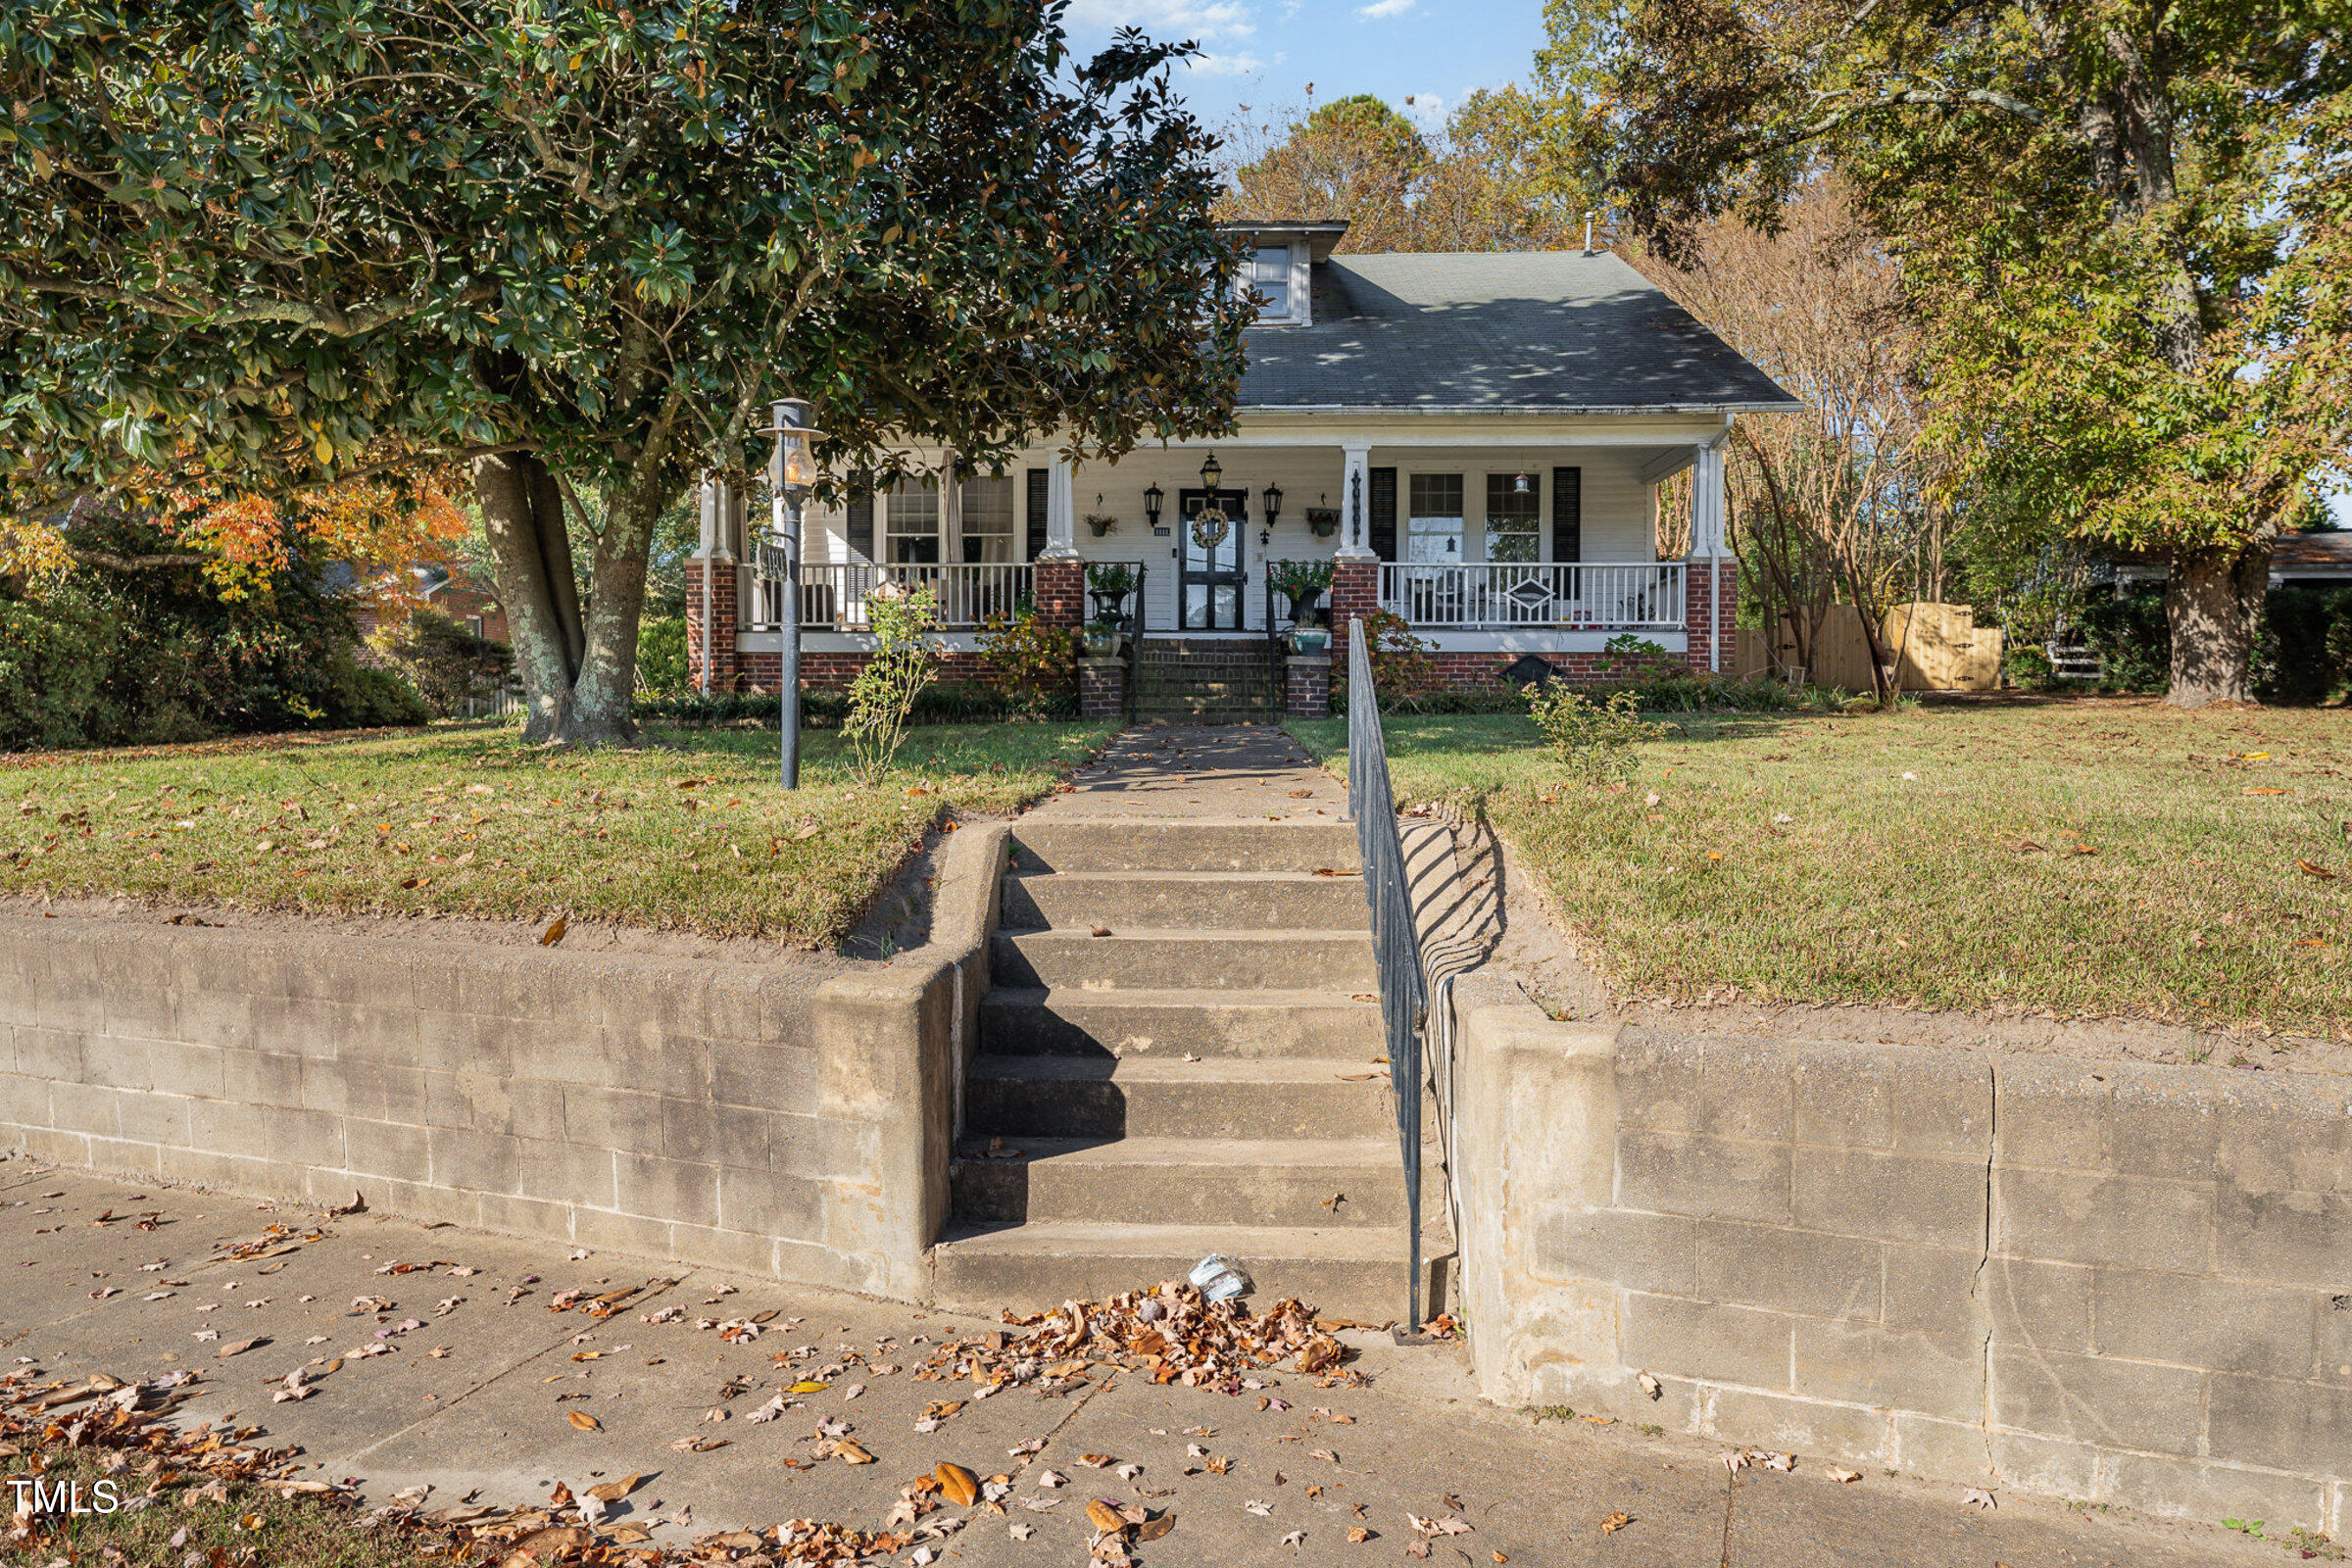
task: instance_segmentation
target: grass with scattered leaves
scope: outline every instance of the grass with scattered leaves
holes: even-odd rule
[[[1391,717],[1385,730],[1400,798],[1476,797],[1623,994],[1698,1001],[1824,1001],[2184,1020],[2352,1039],[2352,717],[2327,709],[2183,712],[2142,700],[1926,702],[1892,713],[1715,715],[1682,718],[1673,737],[1640,745],[1633,783],[1613,788],[1569,782],[1530,721],[1518,716]],[[1345,722],[1292,724],[1313,754],[1345,769]]]
[[[323,913],[433,913],[491,918],[601,920],[727,936],[761,935],[810,947],[838,940],[854,925],[877,890],[947,812],[1009,812],[1047,793],[1106,738],[1107,728],[1073,723],[925,727],[910,732],[894,772],[874,789],[857,784],[837,734],[805,735],[801,790],[779,790],[772,733],[652,731],[643,749],[571,753],[523,748],[511,729],[465,727],[362,739],[281,737],[102,753],[40,754],[0,759],[0,893],[132,897],[145,903]]]

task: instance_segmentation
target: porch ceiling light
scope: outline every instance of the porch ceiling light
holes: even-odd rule
[[[1268,483],[1261,492],[1261,501],[1263,521],[1270,528],[1278,519],[1283,499],[1283,492],[1278,484]]]
[[[1212,450],[1206,457],[1200,467],[1200,472],[1204,488],[1213,493],[1220,488],[1223,472],[1221,466]]]
[[[770,480],[779,490],[796,497],[807,493],[815,483],[812,444],[824,434],[812,424],[812,407],[806,399],[790,398],[774,401],[771,410],[771,426],[767,432],[777,439],[770,471]]]
[[[1164,491],[1154,482],[1144,491],[1144,498],[1148,521],[1154,526],[1158,524],[1164,501]]]

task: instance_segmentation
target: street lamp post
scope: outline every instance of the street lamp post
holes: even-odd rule
[[[800,601],[803,502],[814,479],[812,442],[822,434],[811,422],[811,407],[805,399],[789,398],[773,402],[770,432],[776,439],[769,466],[771,510],[769,549],[775,554],[773,576],[780,578],[780,785],[785,790],[797,790],[799,770]]]

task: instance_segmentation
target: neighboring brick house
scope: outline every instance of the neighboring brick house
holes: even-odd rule
[[[494,588],[473,576],[467,569],[436,563],[397,568],[410,579],[410,594],[416,602],[442,614],[480,637],[503,644],[510,642],[508,618]],[[406,612],[395,604],[388,609],[383,598],[370,597],[355,615],[363,639],[371,640],[393,621],[405,626]]]
[[[838,682],[862,662],[864,597],[885,578],[934,586],[951,670],[972,667],[982,618],[1021,602],[1073,624],[1090,614],[1082,575],[1088,563],[1122,562],[1144,570],[1140,631],[1149,639],[1265,641],[1288,605],[1265,581],[1268,562],[1310,558],[1335,563],[1328,618],[1342,648],[1348,619],[1383,608],[1408,620],[1452,682],[1491,681],[1507,663],[1537,660],[1571,677],[1599,671],[1608,640],[1631,632],[1698,669],[1730,670],[1738,574],[1724,533],[1724,447],[1737,415],[1799,407],[1779,387],[1617,257],[1603,252],[1334,255],[1346,223],[1304,222],[1236,228],[1251,250],[1246,277],[1267,301],[1251,333],[1233,436],[1137,451],[1118,463],[1072,466],[1048,442],[1020,455],[1003,476],[925,481],[808,514],[798,608],[806,681]],[[779,662],[783,585],[756,579],[753,542],[765,521],[712,487],[688,578],[690,660],[698,688],[773,687]],[[1656,488],[1684,468],[1695,470],[1688,557],[1656,560]],[[921,449],[918,466],[952,477],[952,453]]]

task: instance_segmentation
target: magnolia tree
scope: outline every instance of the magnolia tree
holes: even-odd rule
[[[2340,0],[2189,0],[2166,6],[1954,0],[1553,0],[1547,17],[1592,55],[1582,148],[1604,162],[1630,220],[1674,247],[1705,220],[1728,211],[1772,229],[1791,192],[1831,161],[1899,260],[1931,371],[1928,436],[1944,452],[1953,487],[2000,495],[2080,540],[2168,564],[2174,704],[2250,699],[2249,657],[2274,539],[2315,511],[2315,484],[2352,443],[2352,75]]]
[[[715,0],[563,5],[537,0],[260,0],[237,5],[59,0],[0,14],[0,467],[20,535],[89,503],[172,488],[261,501],[291,517],[321,489],[457,473],[479,508],[528,703],[527,739],[592,743],[625,739],[649,548],[659,516],[703,470],[756,470],[768,400],[793,393],[815,402],[831,485],[889,482],[907,444],[944,444],[978,468],[1051,434],[1080,457],[1229,428],[1247,306],[1232,297],[1233,257],[1210,223],[1213,143],[1171,96],[1162,67],[1184,51],[1126,33],[1091,63],[1067,55],[1057,0]],[[565,509],[590,525],[591,559],[573,562]],[[591,519],[577,498],[592,483],[604,503]]]

